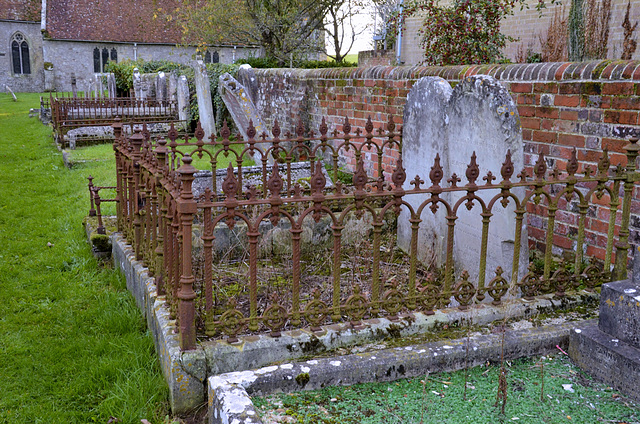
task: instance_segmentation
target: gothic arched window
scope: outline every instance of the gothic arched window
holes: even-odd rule
[[[97,73],[101,73],[101,69],[100,50],[96,47],[93,51],[93,56],[94,72]]]
[[[29,46],[24,36],[20,32],[13,35],[11,42],[13,74],[31,74],[30,65]]]
[[[110,51],[106,48],[101,49],[97,47],[93,49],[93,65],[95,73],[100,73],[105,72],[105,67],[109,61],[117,62],[117,51],[114,47]]]

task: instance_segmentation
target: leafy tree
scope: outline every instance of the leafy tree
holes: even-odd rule
[[[185,0],[172,10],[160,10],[159,16],[163,16],[168,20],[177,20],[182,30],[184,40],[201,44],[249,44],[260,45],[264,50],[266,56],[275,59],[280,66],[288,64],[290,60],[304,56],[311,52],[317,52],[323,48],[323,39],[317,35],[323,30],[323,20],[331,3],[326,0]]]
[[[403,11],[397,14],[392,21],[393,27],[397,32],[408,17],[424,13],[425,18],[419,32],[421,38],[420,45],[425,51],[425,64],[447,65],[477,63],[488,63],[498,61],[504,58],[501,51],[505,46],[507,41],[515,41],[515,39],[500,32],[501,21],[506,17],[512,14],[515,6],[526,7],[526,0],[455,0],[448,6],[440,6],[439,0],[416,0],[407,3]],[[545,6],[545,0],[538,0],[536,7],[540,10]],[[558,0],[550,0],[551,4]]]

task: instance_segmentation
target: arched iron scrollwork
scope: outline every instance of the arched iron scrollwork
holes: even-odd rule
[[[629,210],[634,183],[640,179],[634,165],[640,149],[635,140],[627,146],[627,166],[613,166],[606,150],[593,170],[578,161],[575,149],[561,165],[550,171],[544,153],[540,153],[532,167],[516,170],[509,150],[500,169],[481,172],[478,163],[484,159],[473,154],[465,170],[445,176],[439,153],[425,169],[429,174],[407,179],[401,133],[393,119],[375,124],[370,117],[359,129],[347,118],[339,121],[323,119],[315,133],[299,120],[292,124],[275,121],[270,131],[249,124],[247,139],[234,138],[225,122],[218,137],[205,138],[199,125],[193,135],[180,135],[173,124],[164,138],[153,140],[146,130],[126,135],[114,125],[117,176],[118,226],[141,259],[160,280],[172,313],[186,335],[181,348],[192,349],[195,343],[196,305],[206,304],[205,332],[234,342],[241,334],[267,332],[276,337],[283,331],[308,326],[315,332],[326,322],[350,322],[359,329],[368,318],[385,317],[393,320],[410,313],[434,314],[436,309],[449,307],[453,298],[461,310],[488,299],[498,305],[515,293],[527,299],[550,292],[560,296],[582,287],[592,291],[613,276],[625,276],[629,247]],[[478,268],[458,275],[452,249],[459,211],[481,216],[484,236],[492,228],[495,209],[514,207],[518,225],[526,226],[532,216],[540,218],[535,241],[545,252],[523,277],[519,265],[520,234],[516,229],[514,261],[495,270],[495,276],[485,285],[487,261],[480,258]],[[218,224],[239,240],[243,257],[232,259],[243,275],[239,299],[215,298],[211,290],[218,261],[213,253],[218,242]],[[315,225],[326,224],[330,256],[323,265],[322,290],[311,291],[305,280],[303,245],[308,229],[303,226],[303,217],[313,218]],[[272,266],[260,253],[267,243],[264,231],[279,230],[291,238],[282,262],[289,271],[279,301],[265,302],[273,290],[258,283],[258,274]],[[384,238],[395,231],[395,220],[406,211],[411,234],[410,247],[402,253],[401,269],[389,277],[384,258],[394,255],[384,250]],[[443,256],[433,267],[417,260],[423,241],[422,224],[429,219],[444,219]],[[345,216],[369,217],[366,245],[358,250],[347,250]],[[552,251],[560,224],[571,227],[564,248],[574,251],[573,263],[555,268]],[[213,175],[207,191],[195,193],[196,163],[208,161]],[[361,257],[362,276],[350,281],[343,275],[352,254]],[[594,221],[606,227],[605,244],[584,229]],[[257,177],[247,178],[243,161],[254,160]],[[296,161],[308,163],[304,176],[292,176]],[[583,264],[583,256],[596,253],[601,266]],[[596,205],[608,214],[604,219],[594,212]],[[479,195],[491,192],[491,202]],[[422,196],[419,202],[410,201],[412,196]],[[202,259],[192,256],[204,249]],[[615,255],[614,272],[609,271]],[[220,182],[215,176],[221,167]]]

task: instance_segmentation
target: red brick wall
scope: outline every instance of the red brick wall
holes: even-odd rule
[[[455,84],[468,75],[488,74],[501,81],[512,94],[520,115],[525,146],[525,163],[530,173],[539,153],[545,153],[549,167],[557,166],[562,171],[574,147],[576,148],[579,161],[594,168],[604,148],[609,150],[612,165],[625,164],[624,148],[630,135],[640,136],[640,61],[596,61],[581,63],[551,63],[438,67],[385,67],[300,70],[256,70],[260,88],[257,106],[270,123],[276,116],[284,128],[292,128],[300,117],[314,129],[318,128],[321,118],[325,116],[331,129],[340,128],[345,116],[349,118],[353,127],[363,127],[369,115],[377,126],[386,124],[389,115],[393,116],[396,123],[401,123],[407,94],[417,79],[426,76],[439,76]],[[605,215],[599,208],[588,219],[587,254],[597,254],[601,258],[602,237],[606,236],[607,222],[600,219]],[[640,245],[640,191],[636,188],[631,211],[632,230],[630,241]],[[561,223],[555,229],[557,245],[571,248],[570,223]],[[546,228],[542,219],[538,225],[530,220],[530,235],[541,243],[536,230]],[[541,209],[536,212],[544,215],[545,211]]]
[[[396,52],[393,50],[370,50],[368,51],[360,51],[358,54],[358,66],[361,67],[384,66],[390,66],[395,62],[396,58]]]

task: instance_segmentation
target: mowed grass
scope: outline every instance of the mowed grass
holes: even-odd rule
[[[139,423],[143,417],[154,423],[162,422],[168,411],[168,390],[161,374],[151,338],[121,275],[115,269],[101,269],[91,254],[80,223],[88,209],[87,175],[109,176],[109,162],[103,162],[96,168],[94,164],[86,163],[71,170],[66,169],[50,135],[50,129],[28,115],[29,108],[39,106],[39,95],[19,93],[17,103],[8,95],[0,93],[0,377],[0,423],[107,423],[112,416],[122,423]],[[95,181],[100,185],[112,185],[111,181]]]

